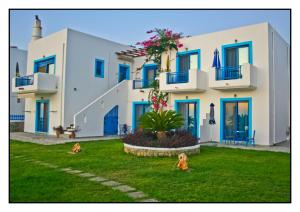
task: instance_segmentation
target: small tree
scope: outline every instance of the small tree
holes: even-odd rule
[[[168,97],[168,93],[161,92],[159,89],[159,81],[155,79],[151,86],[152,88],[149,93],[148,98],[153,108],[153,112],[145,113],[141,118],[141,125],[144,130],[152,131],[156,133],[159,139],[166,137],[165,131],[178,128],[183,125],[183,120],[182,116],[174,111],[168,110],[164,111],[164,108],[167,107]],[[161,66],[162,60],[162,54],[167,51],[176,50],[176,51],[183,46],[178,40],[182,37],[182,33],[174,33],[170,30],[166,29],[160,29],[156,28],[152,30],[146,32],[153,35],[148,40],[141,42],[135,44],[143,46],[146,52],[146,58],[145,63],[152,61],[157,64],[157,71],[158,73],[162,72]],[[166,63],[167,72],[170,68],[170,59],[168,55]]]

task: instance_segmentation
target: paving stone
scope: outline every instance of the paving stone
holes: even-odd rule
[[[144,193],[140,191],[136,191],[136,192],[127,193],[127,195],[135,199],[143,198],[146,197],[146,193],[145,195]]]
[[[107,186],[112,186],[110,187],[117,186],[121,185],[121,183],[113,181],[105,181],[107,182],[103,182],[100,184]]]
[[[48,167],[51,168],[58,168],[58,166],[57,165],[49,164]]]
[[[96,174],[88,173],[83,173],[79,174],[79,176],[84,177],[94,177],[95,175]]]
[[[88,179],[91,181],[100,182],[106,181],[108,180],[102,177],[95,177],[93,178]]]
[[[71,170],[69,171],[65,171],[68,173],[73,174],[77,174],[83,172],[79,170]]]
[[[160,202],[158,200],[154,199],[144,199],[139,202]]]
[[[119,185],[121,186],[113,187],[114,190],[118,190],[122,192],[128,192],[136,190],[135,188],[125,185]]]
[[[70,171],[73,169],[69,168],[63,168],[59,170],[63,171],[67,171],[65,172]]]
[[[13,157],[17,158],[24,158],[26,156],[18,155]]]

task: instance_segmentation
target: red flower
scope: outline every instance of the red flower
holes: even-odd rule
[[[149,33],[153,33],[153,30],[150,30],[145,33],[151,34]]]
[[[177,44],[178,49],[179,48],[183,47],[183,44]]]
[[[171,29],[170,31],[166,31],[165,36],[167,37],[171,37],[172,33]]]

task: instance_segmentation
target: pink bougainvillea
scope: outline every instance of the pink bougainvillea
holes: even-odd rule
[[[162,53],[168,50],[170,50],[174,49],[178,52],[178,48],[183,48],[183,44],[178,40],[182,37],[182,33],[175,33],[171,30],[167,29],[159,29],[155,28],[155,29],[147,31],[147,34],[154,34],[147,40],[141,42],[137,42],[136,45],[142,46],[145,50],[146,51],[147,61],[152,61],[158,65],[158,71],[160,71],[161,57]]]

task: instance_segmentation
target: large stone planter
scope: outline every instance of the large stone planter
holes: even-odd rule
[[[124,152],[135,155],[140,156],[149,157],[158,156],[162,156],[162,157],[166,156],[170,157],[173,156],[177,156],[178,154],[183,153],[190,155],[192,154],[196,154],[200,153],[200,144],[199,144],[192,146],[176,148],[166,148],[150,147],[136,146],[124,143]]]

